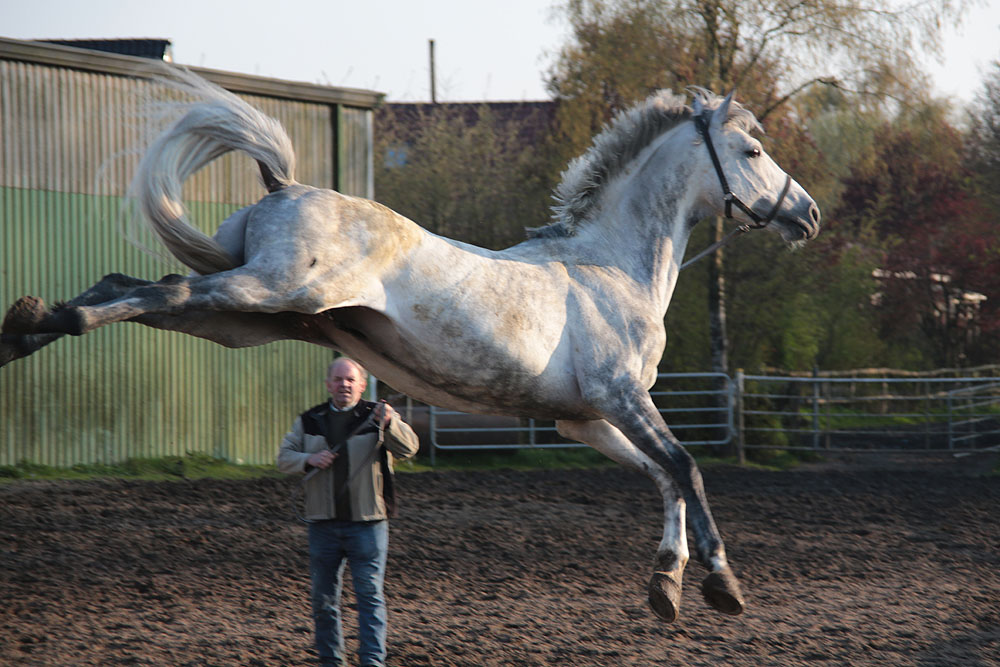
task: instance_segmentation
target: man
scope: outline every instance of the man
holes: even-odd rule
[[[349,358],[339,358],[329,366],[325,383],[331,400],[302,413],[284,438],[276,461],[281,472],[305,474],[305,518],[309,525],[310,568],[316,645],[321,665],[346,665],[340,599],[345,563],[349,563],[358,607],[360,644],[358,652],[362,667],[381,667],[385,663],[387,618],[383,587],[388,544],[388,517],[394,513],[393,458],[406,459],[418,453],[418,437],[388,404],[360,400],[368,382],[365,369]]]

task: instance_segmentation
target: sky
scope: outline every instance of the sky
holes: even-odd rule
[[[165,38],[171,40],[175,63],[334,86],[365,89],[386,93],[388,101],[428,101],[430,97],[429,40],[434,40],[437,101],[512,101],[548,99],[543,80],[559,49],[567,41],[568,27],[553,10],[555,0],[169,0],[159,3],[111,0],[0,0],[0,36],[19,39],[64,38]],[[954,95],[967,102],[974,97],[991,62],[1000,59],[1000,0],[985,0],[968,15],[964,27],[944,33],[945,63],[937,64],[922,55],[940,95]]]

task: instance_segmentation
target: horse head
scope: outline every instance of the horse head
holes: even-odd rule
[[[750,134],[762,128],[751,113],[733,101],[732,92],[716,106],[707,104],[715,96],[697,89],[691,115],[699,136],[705,145],[704,197],[712,211],[735,220],[747,228],[772,227],[787,242],[806,241],[818,235],[820,226],[820,211],[812,197],[765,152],[760,142]]]

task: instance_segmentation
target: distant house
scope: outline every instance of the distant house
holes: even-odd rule
[[[959,337],[954,340],[955,345],[971,345],[978,340],[982,332],[980,323],[982,303],[989,298],[981,293],[967,290],[953,283],[951,275],[933,272],[922,277],[913,271],[889,271],[882,269],[875,269],[872,274],[879,284],[883,286],[889,281],[926,281],[930,299],[923,314],[924,320],[933,322],[935,327],[944,331],[951,331]],[[878,308],[886,304],[886,293],[880,290],[871,295],[871,303]]]

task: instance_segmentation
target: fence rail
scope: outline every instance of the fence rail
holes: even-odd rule
[[[1000,384],[995,377],[825,377],[818,375],[807,377],[738,374],[739,414],[739,444],[742,449],[766,449],[815,450],[849,452],[880,451],[971,451],[1000,443]]]
[[[734,432],[734,383],[728,375],[721,373],[664,373],[657,376],[657,381],[650,395],[672,430],[685,445],[729,445],[732,441]],[[553,421],[509,418],[485,418],[431,406],[429,420],[432,465],[436,462],[436,451],[537,448],[541,449],[585,447],[582,443],[565,439],[558,434]]]
[[[948,438],[950,447],[959,447],[974,446],[981,441],[986,442],[986,446],[995,446],[1000,439],[1000,422],[998,422],[997,408],[1000,395],[1000,382],[992,382],[954,390],[948,393],[948,403],[949,423]],[[991,437],[994,442],[988,442]]]
[[[834,377],[817,373],[811,376],[737,374],[735,380],[722,373],[661,373],[650,394],[665,420],[684,445],[729,446],[742,462],[748,449],[811,450],[829,452],[965,452],[1000,446],[1000,382],[995,374],[985,377],[942,377],[941,371],[924,374],[906,373],[904,377]],[[454,450],[579,447],[584,445],[560,437],[552,421],[485,418],[430,407],[431,462],[438,450]]]

